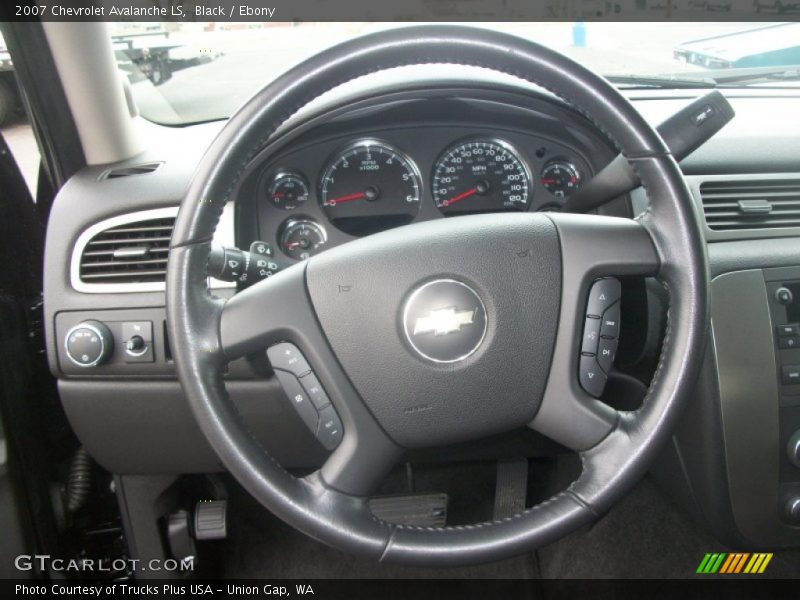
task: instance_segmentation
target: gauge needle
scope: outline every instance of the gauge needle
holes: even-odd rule
[[[329,206],[334,206],[340,203],[361,199],[366,198],[367,194],[364,192],[357,193],[351,194],[328,200],[326,204]]]
[[[467,198],[477,193],[479,188],[474,187],[447,200],[442,203],[444,207],[448,207],[453,204],[459,201]]]

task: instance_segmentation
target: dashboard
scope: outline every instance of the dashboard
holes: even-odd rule
[[[555,102],[516,98],[508,94],[482,90],[430,91],[423,93],[400,93],[373,100],[368,108],[352,107],[312,130],[269,149],[269,158],[256,159],[235,195],[241,222],[255,223],[255,228],[240,230],[239,239],[266,241],[278,249],[277,256],[290,262],[299,261],[347,241],[406,224],[467,214],[558,210],[568,196],[575,191],[615,154],[606,141],[583,119]],[[622,199],[615,207],[617,213],[629,213]]]
[[[602,132],[572,108],[542,91],[516,82],[442,77],[433,81],[398,80],[378,87],[355,82],[356,90],[338,92],[296,116],[244,165],[217,232],[216,243],[247,249],[256,240],[273,245],[276,258],[288,264],[377,231],[467,213],[555,210],[618,153]],[[800,122],[796,118],[797,91],[746,90],[726,93],[738,116],[716,136],[680,164],[704,220],[712,282],[712,324],[707,363],[687,415],[656,471],[670,491],[729,544],[788,546],[800,544],[797,526],[788,520],[782,507],[800,494],[800,469],[786,453],[800,427],[800,407],[795,380],[800,369],[800,311],[779,300],[778,289],[789,289],[800,304],[800,223],[794,217],[800,196]],[[178,129],[145,125],[154,141],[144,154],[119,164],[86,167],[65,184],[52,208],[45,259],[45,316],[48,357],[69,422],[88,451],[109,471],[122,474],[210,472],[222,467],[195,424],[175,375],[165,327],[164,278],[170,231],[183,193],[203,152],[223,124],[211,123]],[[287,468],[307,469],[320,463],[326,454],[287,402],[280,385],[262,365],[243,359],[228,366],[228,392],[254,435]],[[657,347],[662,331],[663,289],[637,291],[641,303],[626,306],[622,322]],[[100,322],[110,342],[101,365],[79,366],[68,357],[64,339],[78,324]],[[626,95],[654,126],[700,94],[697,90],[639,90]],[[644,193],[638,190],[598,208],[600,214],[631,217],[647,207]],[[766,198],[773,208],[768,217],[736,212],[738,197]],[[621,376],[609,384],[612,394],[639,382]],[[213,292],[226,297],[236,292],[235,287],[211,281]],[[127,351],[135,330],[145,345]]]

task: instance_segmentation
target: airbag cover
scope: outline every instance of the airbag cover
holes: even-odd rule
[[[324,332],[351,381],[381,425],[398,444],[411,448],[458,442],[525,426],[536,414],[547,379],[557,327],[561,282],[561,254],[555,225],[545,215],[516,213],[466,216],[415,224],[374,235],[330,250],[311,259],[307,268],[307,287]],[[461,337],[471,352],[452,351]],[[418,349],[431,348],[429,357]],[[432,285],[431,281],[457,282]]]

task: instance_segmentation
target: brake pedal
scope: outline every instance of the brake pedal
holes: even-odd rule
[[[528,460],[523,458],[498,461],[495,495],[494,514],[495,520],[511,517],[522,512],[526,506],[528,471]]]
[[[378,497],[369,500],[369,506],[374,516],[380,519],[394,524],[425,527],[444,527],[447,517],[448,495],[443,493],[438,494],[410,495]]]

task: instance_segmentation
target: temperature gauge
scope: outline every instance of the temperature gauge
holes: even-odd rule
[[[309,188],[305,178],[301,175],[294,172],[285,171],[279,172],[270,180],[267,190],[267,197],[274,206],[280,209],[291,210],[297,208],[307,201],[309,194]]]
[[[327,234],[324,228],[314,221],[307,219],[289,220],[284,226],[280,239],[280,247],[284,254],[296,260],[304,260],[324,249],[327,239]]]
[[[563,198],[569,195],[575,191],[580,187],[581,179],[580,173],[575,165],[565,161],[559,160],[548,163],[543,169],[541,175],[541,182],[545,188],[558,198]]]

